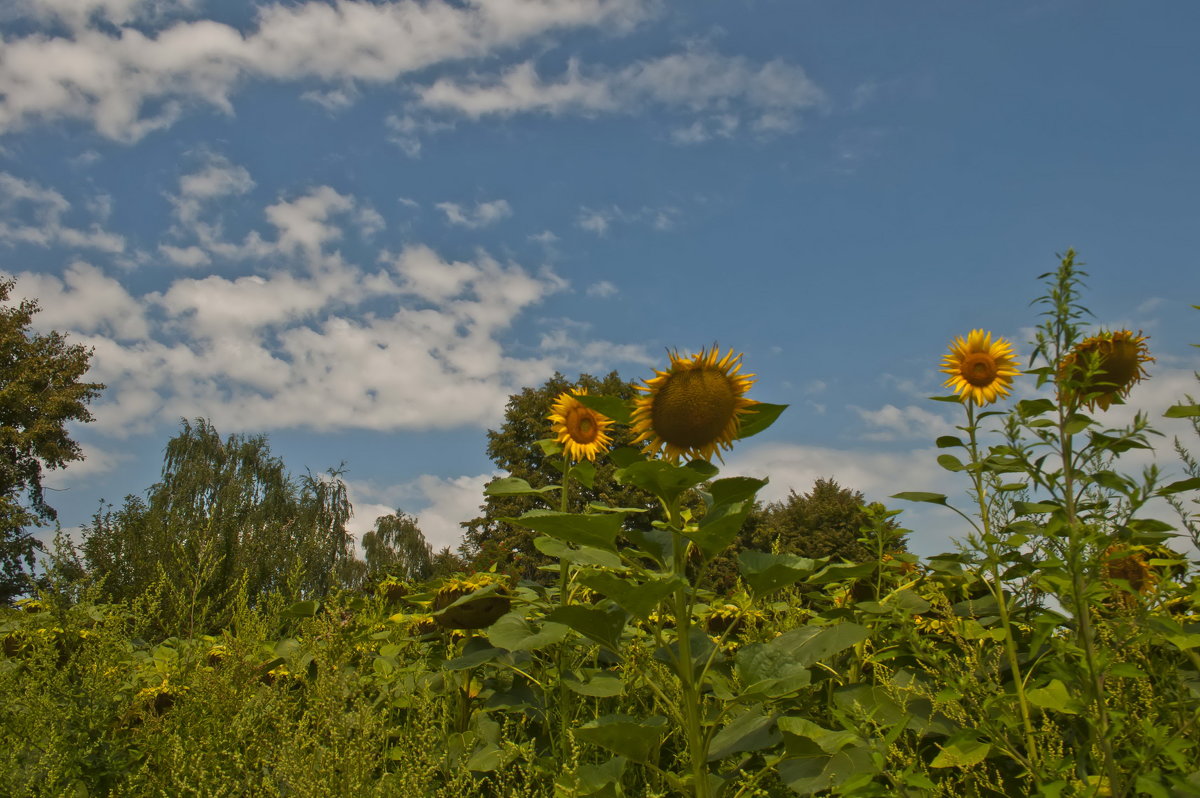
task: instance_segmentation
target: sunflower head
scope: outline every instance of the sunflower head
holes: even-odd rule
[[[993,338],[991,333],[978,329],[971,331],[967,337],[957,337],[950,347],[950,354],[944,356],[941,371],[950,375],[943,385],[949,387],[965,401],[969,399],[977,406],[984,406],[1008,395],[1013,377],[1019,373],[1011,344],[1003,338]]]
[[[575,397],[588,393],[584,388],[576,392],[564,392],[559,395],[548,418],[552,423],[552,431],[557,441],[563,445],[566,456],[572,461],[593,460],[611,447],[612,440],[608,431],[612,420],[580,403]]]
[[[503,576],[489,573],[478,573],[468,577],[447,579],[434,595],[433,608],[438,614],[433,617],[437,624],[447,629],[473,629],[486,628],[511,609],[511,601],[508,597],[507,581]],[[494,585],[496,591],[456,605],[460,599]]]
[[[754,374],[740,374],[742,354],[734,355],[732,349],[721,359],[716,345],[686,358],[670,352],[670,365],[667,371],[656,371],[656,376],[637,388],[645,394],[636,398],[632,421],[636,444],[645,442],[651,452],[665,451],[666,459],[677,463],[682,455],[709,461],[715,453],[720,459],[720,449],[730,449],[738,434],[742,416],[756,403],[744,396],[753,383]]]
[[[1111,332],[1103,331],[1080,342],[1062,361],[1059,372],[1060,394],[1064,397],[1080,398],[1091,408],[1107,409],[1115,399],[1126,397],[1134,385],[1147,376],[1144,364],[1155,360],[1149,354],[1145,336],[1126,330]]]

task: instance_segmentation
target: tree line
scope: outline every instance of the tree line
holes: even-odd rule
[[[551,559],[537,550],[530,531],[506,522],[536,505],[532,496],[484,496],[479,516],[463,522],[464,540],[458,550],[433,551],[414,517],[401,510],[378,518],[357,546],[347,526],[353,512],[340,466],[294,476],[270,449],[268,436],[236,433],[224,438],[207,419],[181,420],[181,428],[166,444],[160,479],[141,494],[127,495],[120,507],[102,502],[76,544],[60,535],[49,553],[30,530],[56,523],[56,511],[45,501],[43,469],[57,469],[84,458],[79,445],[68,436],[67,423],[92,421],[87,406],[106,386],[84,381],[92,352],[57,332],[38,334],[30,330],[38,303],[28,300],[0,307],[0,600],[8,601],[36,587],[38,553],[49,554],[57,579],[88,585],[111,601],[131,601],[154,593],[162,596],[164,621],[180,629],[217,628],[237,596],[252,603],[271,593],[297,599],[323,596],[336,587],[365,588],[389,578],[415,582],[461,570],[497,570],[538,581]],[[871,557],[858,541],[867,519],[862,494],[822,478],[804,495],[793,491],[785,500],[757,506],[730,551],[707,572],[709,587],[724,592],[735,587],[737,553],[745,548],[863,562]],[[560,374],[510,397],[501,428],[487,432],[487,454],[500,470],[538,487],[557,481],[556,461],[536,443],[548,436],[547,416],[556,397],[569,389],[630,399],[635,387],[613,372],[601,378],[583,374],[573,381]],[[601,460],[590,483],[572,491],[570,510],[580,511],[593,503],[641,509],[632,523],[651,525],[659,508],[636,488],[616,483],[611,464]],[[0,302],[7,301],[14,282],[0,280]],[[629,431],[619,430],[614,445],[630,445]]]

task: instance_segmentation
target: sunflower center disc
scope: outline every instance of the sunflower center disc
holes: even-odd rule
[[[1123,388],[1133,382],[1138,372],[1138,353],[1136,344],[1126,340],[1117,340],[1112,342],[1111,350],[1103,353],[1101,357],[1100,369],[1096,376],[1097,382],[1107,385],[1115,386],[1119,389]]]
[[[666,443],[683,448],[704,447],[721,438],[735,414],[737,396],[729,378],[718,371],[706,369],[695,369],[672,374],[659,389],[652,408],[652,422],[655,433]]]
[[[590,410],[586,408],[576,408],[568,413],[565,426],[569,435],[577,444],[590,444],[596,439],[599,430]]]
[[[969,355],[964,359],[960,367],[960,374],[965,381],[974,387],[985,387],[991,384],[996,378],[998,374],[998,369],[994,359],[989,353],[976,352]]]

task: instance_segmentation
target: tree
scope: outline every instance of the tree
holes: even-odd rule
[[[859,542],[863,528],[868,522],[862,493],[841,487],[834,479],[817,479],[809,493],[800,496],[793,489],[787,499],[767,505],[755,523],[748,526],[747,544],[757,549],[787,553],[810,558],[830,557],[834,561],[866,562],[875,555]]]
[[[44,499],[43,469],[57,469],[84,458],[79,445],[67,435],[67,423],[92,421],[87,406],[105,386],[80,381],[90,366],[91,350],[79,344],[68,344],[65,337],[56,330],[46,334],[31,333],[29,327],[39,308],[35,300],[23,300],[15,306],[0,306],[0,600],[7,601],[24,590],[40,544],[25,528],[55,521],[57,515]],[[7,302],[15,282],[9,278],[0,280],[0,302]]]
[[[189,623],[195,626],[197,614],[218,619],[235,593],[243,588],[251,601],[268,592],[291,590],[301,595],[324,595],[332,586],[362,571],[353,567],[352,539],[346,527],[352,511],[339,468],[293,480],[280,459],[272,455],[265,435],[232,435],[224,440],[209,422],[200,419],[193,424],[183,420],[181,430],[166,446],[161,480],[147,490],[147,499],[129,495],[119,510],[101,508],[84,532],[83,556],[90,572],[114,600],[138,596],[163,578],[187,596]]]
[[[398,510],[394,514],[377,517],[373,530],[363,535],[362,544],[368,573],[374,578],[386,574],[412,581],[419,581],[429,578],[433,569],[433,551],[417,524],[417,519]]]
[[[801,495],[792,490],[784,500],[754,507],[732,547],[711,563],[707,572],[707,584],[718,592],[728,592],[736,586],[738,575],[738,552],[748,549],[791,554],[808,558],[828,557],[833,561],[868,562],[876,556],[859,541],[869,521],[864,505],[864,494],[841,487],[835,480],[818,478],[809,493]],[[902,551],[906,546],[901,538],[899,547]],[[891,528],[898,528],[894,522],[888,522]]]
[[[622,380],[615,370],[602,379],[583,373],[574,383],[558,372],[539,388],[528,388],[511,396],[506,407],[504,423],[499,430],[489,430],[487,452],[489,457],[506,475],[526,479],[534,488],[561,482],[561,474],[554,466],[555,461],[561,462],[561,456],[548,457],[536,443],[551,436],[548,416],[554,401],[562,392],[585,389],[590,393],[630,399],[635,393],[634,384]],[[532,531],[499,520],[506,517],[515,517],[534,507],[546,507],[546,503],[530,496],[486,496],[481,509],[483,515],[463,524],[467,531],[461,550],[465,559],[475,568],[485,568],[496,562],[531,579],[538,565],[552,562],[534,547]],[[652,502],[641,491],[616,484],[613,475],[614,468],[604,457],[596,461],[594,488],[576,484],[570,490],[570,511],[582,511],[588,503],[597,502],[616,507],[652,507]],[[633,436],[625,427],[613,427],[613,448],[630,445]]]

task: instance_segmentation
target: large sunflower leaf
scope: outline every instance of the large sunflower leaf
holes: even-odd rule
[[[774,554],[752,550],[745,550],[738,555],[741,574],[755,595],[760,597],[792,584],[812,573],[818,564],[813,560],[789,554]]]
[[[710,509],[701,520],[697,529],[689,535],[695,543],[706,556],[711,558],[718,555],[730,545],[743,525],[754,505],[750,500],[740,502],[719,504]]]
[[[488,641],[494,646],[514,652],[536,650],[561,641],[568,632],[568,627],[560,624],[546,623],[538,630],[524,618],[521,610],[505,614],[489,628],[487,634]]]
[[[580,606],[563,606],[555,609],[547,617],[548,621],[565,625],[614,652],[618,652],[620,647],[620,638],[625,626],[627,617],[625,612],[621,607],[611,606],[607,609],[601,608],[588,608]]]
[[[615,540],[624,520],[624,513],[612,513],[589,515],[533,510],[517,518],[504,518],[503,520],[579,546],[590,546],[615,552]]]
[[[484,494],[490,496],[539,495],[552,491],[559,490],[561,486],[557,485],[549,485],[539,488],[534,488],[526,480],[515,477],[504,477],[491,482],[484,488]]]
[[[662,716],[653,716],[643,719],[628,715],[616,714],[600,717],[574,729],[573,734],[578,739],[598,746],[635,761],[645,763],[650,762],[650,755],[659,744],[667,729],[667,719]]]
[[[578,574],[578,581],[590,588],[611,599],[629,613],[643,619],[648,618],[650,614],[666,596],[685,584],[679,576],[674,576],[664,579],[653,579],[640,584],[627,577],[603,571],[583,571]]]
[[[628,426],[632,419],[633,405],[631,401],[622,399],[618,397],[584,394],[578,394],[573,397],[581,404],[590,409],[595,411],[620,424]]]
[[[704,461],[694,461],[685,466],[677,465],[660,460],[640,460],[618,469],[615,475],[618,483],[634,485],[670,503],[685,491],[703,483],[717,474],[719,469]]]
[[[772,425],[789,405],[783,404],[773,404],[757,402],[752,405],[740,416],[741,420],[738,429],[737,438],[742,439],[757,435]]]

